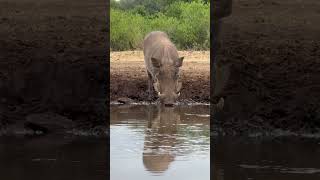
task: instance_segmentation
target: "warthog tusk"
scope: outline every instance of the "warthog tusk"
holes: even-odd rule
[[[181,93],[179,91],[178,95],[179,97]]]
[[[162,93],[158,92],[158,96],[162,95],[160,94]]]

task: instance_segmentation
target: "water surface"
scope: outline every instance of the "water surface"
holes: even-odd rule
[[[262,139],[256,140],[248,138],[241,138],[215,137],[213,140],[213,156],[214,160],[212,164],[213,170],[213,179],[218,180],[320,180],[320,140],[298,139],[289,137],[285,139]]]
[[[210,180],[210,135],[209,106],[184,106],[166,107],[138,105],[139,106],[111,106],[110,145],[110,170],[111,180],[139,179],[140,180],[154,180],[158,179],[169,180],[175,180],[179,179],[188,180]]]
[[[52,136],[43,136],[45,137],[23,138],[16,138],[0,137],[0,179],[7,180],[73,180],[100,180],[104,179],[108,176],[107,165],[107,146],[106,139],[92,138],[88,138]]]

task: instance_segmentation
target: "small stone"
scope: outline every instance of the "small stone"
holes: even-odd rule
[[[133,100],[129,98],[125,97],[121,97],[123,98],[118,98],[118,100],[117,101],[122,104],[128,104],[133,103]]]
[[[39,113],[35,114],[31,114],[26,117],[25,127],[29,129],[31,129],[36,132],[39,131],[44,132],[42,133],[53,132],[62,131],[73,128],[74,125],[72,120],[69,119],[63,116],[53,113]]]

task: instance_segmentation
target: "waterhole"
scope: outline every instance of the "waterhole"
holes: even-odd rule
[[[198,179],[205,180],[210,180],[210,125],[209,106],[203,105],[187,106],[162,107],[154,105],[138,105],[134,106],[111,106],[110,139],[110,172],[111,180],[121,180],[128,179],[151,180],[155,179],[172,180],[181,179],[188,180],[194,180]]]

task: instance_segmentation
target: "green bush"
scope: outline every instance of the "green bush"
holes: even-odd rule
[[[163,31],[167,33],[170,37],[173,34],[176,29],[177,26],[179,26],[179,21],[175,18],[166,16],[163,14],[158,12],[157,17],[151,18],[149,19],[149,23],[150,29],[149,27],[148,32],[155,31]]]
[[[125,12],[120,10],[112,9],[111,8],[110,29],[110,46],[112,50],[122,50],[135,49],[139,47],[139,43],[143,37],[144,36],[144,32],[142,30],[144,25],[144,21],[145,21],[144,17],[138,14],[133,14],[129,12]]]
[[[210,4],[204,4],[200,2],[193,1],[189,3],[181,2],[178,1],[167,8],[166,13],[167,16],[175,17],[180,20],[180,25],[176,29],[175,33],[172,36],[173,39],[180,44],[180,48],[187,49],[193,48],[194,49],[205,49],[210,48]]]
[[[160,12],[154,13],[150,13],[145,6],[140,5],[125,11],[118,8],[117,9],[111,8],[111,24],[110,45],[112,50],[119,50],[140,49],[145,35],[150,32],[157,30],[166,32],[179,49],[189,49],[206,50],[210,48],[210,4],[202,1],[193,1],[189,2],[177,1],[169,5]]]

